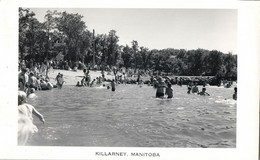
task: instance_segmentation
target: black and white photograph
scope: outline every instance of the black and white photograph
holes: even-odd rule
[[[18,141],[19,145],[54,146],[90,146],[113,147],[175,147],[232,148],[236,147],[236,111],[237,89],[237,61],[236,46],[237,24],[237,11],[225,9],[104,9],[75,9],[19,8],[19,90],[18,101],[19,119]],[[34,122],[30,121],[35,115]],[[38,133],[30,135],[38,130]]]
[[[63,152],[61,148],[66,147],[65,152],[79,148],[89,151],[91,156],[83,158],[102,159],[167,158],[165,151],[155,150],[160,149],[169,151],[178,149],[192,149],[192,154],[196,155],[196,149],[205,152],[206,148],[214,151],[223,150],[222,154],[227,154],[226,150],[233,151],[241,149],[240,137],[245,136],[238,124],[250,121],[239,117],[246,113],[242,107],[251,107],[245,102],[246,86],[244,73],[250,73],[244,69],[240,72],[239,68],[245,67],[245,53],[239,40],[241,29],[239,18],[241,14],[238,7],[216,8],[202,8],[144,7],[93,7],[72,5],[71,7],[20,5],[16,5],[16,36],[14,60],[14,67],[10,67],[14,75],[15,83],[12,87],[17,107],[12,127],[16,127],[12,142],[20,154],[24,148],[27,152],[41,148],[51,151],[53,147]],[[247,84],[252,86],[255,80],[249,79]],[[259,134],[257,130],[251,135]],[[50,158],[47,153],[44,158]],[[260,90],[256,88],[258,96]],[[22,158],[26,158],[24,151]],[[256,50],[248,49],[248,52]]]

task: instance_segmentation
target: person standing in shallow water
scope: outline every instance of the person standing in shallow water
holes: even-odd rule
[[[173,98],[173,93],[172,84],[169,82],[167,86],[165,94],[169,96],[166,98]]]
[[[166,88],[166,84],[165,83],[161,77],[159,77],[158,80],[157,89],[156,94],[156,98],[160,98],[164,97],[164,88]]]
[[[31,136],[32,134],[38,132],[38,131],[37,127],[33,124],[33,115],[39,118],[39,120],[43,123],[45,123],[45,120],[42,114],[36,110],[33,106],[27,103],[27,97],[26,93],[22,91],[18,91],[18,145],[25,145],[28,140]]]
[[[114,91],[115,91],[115,80],[113,79],[111,83],[111,90]]]
[[[235,87],[234,90],[233,99],[236,100],[237,100],[237,87]]]
[[[63,74],[59,74],[61,75],[59,76],[57,85],[59,89],[61,89],[64,83]]]

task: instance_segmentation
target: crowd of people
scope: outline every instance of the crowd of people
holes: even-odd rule
[[[111,71],[111,72],[106,73],[111,75],[112,74],[114,75],[114,79],[107,79],[106,80],[105,75],[103,70],[101,70],[101,76],[97,77],[92,80],[91,81],[91,77],[89,73],[89,69],[84,69],[83,72],[84,74],[82,80],[77,82],[76,86],[81,87],[91,87],[95,85],[100,85],[109,89],[111,88],[111,92],[116,90],[116,85],[119,84],[138,84],[141,88],[143,84],[147,84],[149,86],[153,86],[156,90],[155,97],[158,98],[163,98],[167,95],[167,98],[173,98],[173,90],[172,85],[177,85],[182,86],[184,81],[187,85],[187,94],[194,94],[204,96],[210,96],[210,95],[206,90],[206,85],[207,85],[206,81],[202,81],[202,88],[203,89],[199,90],[197,81],[189,79],[189,83],[186,83],[187,79],[180,77],[171,78],[167,77],[162,78],[164,77],[158,75],[156,76],[152,76],[147,81],[147,77],[145,81],[142,78],[142,74],[141,72],[137,72],[137,74],[132,74],[128,72],[125,73],[126,69],[120,69],[120,70],[115,67],[113,67]],[[237,91],[237,87],[235,87],[234,90],[233,99],[236,100]],[[228,87],[224,86],[227,88],[231,87],[232,83],[228,82],[224,84],[228,84],[230,86]],[[105,84],[104,82],[110,82],[110,85]]]
[[[117,69],[116,67],[103,69],[100,70],[101,75],[92,79],[90,72],[90,68],[85,67],[83,70],[83,75],[81,80],[77,82],[76,87],[86,87],[101,86],[115,92],[117,84],[137,84],[141,87],[146,84],[155,88],[156,89],[155,98],[173,98],[173,90],[172,85],[178,85],[180,86],[187,85],[187,94],[194,94],[204,96],[210,96],[210,94],[206,92],[206,81],[202,81],[202,88],[200,92],[198,85],[198,81],[180,77],[170,78],[166,76],[158,75],[154,76],[141,71],[136,72],[130,69],[127,70],[123,68]],[[44,117],[41,113],[37,111],[35,107],[27,103],[27,98],[33,98],[37,97],[35,92],[43,90],[51,90],[54,88],[62,89],[65,82],[64,79],[63,74],[59,73],[55,78],[56,84],[51,83],[48,74],[53,64],[48,61],[41,64],[31,63],[30,68],[22,61],[19,66],[18,83],[18,111],[19,115],[18,122],[18,145],[24,145],[30,136],[38,130],[36,126],[33,123],[33,115],[39,118],[41,122],[45,123]],[[237,86],[234,89],[233,99],[237,101]],[[225,84],[227,88],[231,87],[232,83],[227,81]],[[107,79],[105,75],[112,75],[113,79]]]
[[[33,124],[33,115],[37,117],[45,124],[45,120],[43,116],[40,112],[38,112],[36,108],[30,104],[26,103],[28,99],[33,99],[37,97],[35,93],[36,91],[47,90],[51,90],[54,88],[60,88],[61,90],[63,83],[64,85],[63,75],[59,73],[56,79],[57,83],[58,84],[52,84],[50,81],[48,74],[50,68],[48,64],[50,63],[42,63],[42,65],[31,65],[29,69],[23,60],[22,62],[19,66],[18,81],[18,145],[25,145],[27,141],[33,133],[37,132],[38,131],[37,127]]]

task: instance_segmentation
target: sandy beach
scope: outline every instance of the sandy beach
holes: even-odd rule
[[[79,81],[83,78],[79,76],[83,76],[83,70],[72,71],[56,69],[51,69],[49,73],[49,76],[51,83],[56,84],[56,83],[55,79],[58,74],[59,73],[63,74],[64,80],[65,81],[64,85],[76,85],[78,80]],[[92,79],[97,77],[101,76],[101,71],[90,71],[90,75]],[[114,77],[115,76],[111,75],[107,72],[105,72],[105,78],[109,79],[113,79]]]

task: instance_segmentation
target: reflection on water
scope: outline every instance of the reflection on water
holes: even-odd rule
[[[159,99],[155,98],[155,91],[152,87],[144,86],[141,88],[136,85],[118,85],[115,92],[102,88],[85,88],[70,86],[65,86],[61,89],[54,89],[51,91],[41,91],[36,93],[38,98],[28,101],[32,104],[45,116],[46,124],[43,125],[35,118],[34,122],[40,131],[29,140],[28,145],[45,146],[84,146],[137,147],[236,147],[236,101],[232,100],[232,96],[233,90],[224,88],[208,87],[206,91],[212,95],[208,97],[186,94],[186,87],[173,86],[174,94],[174,99]]]

